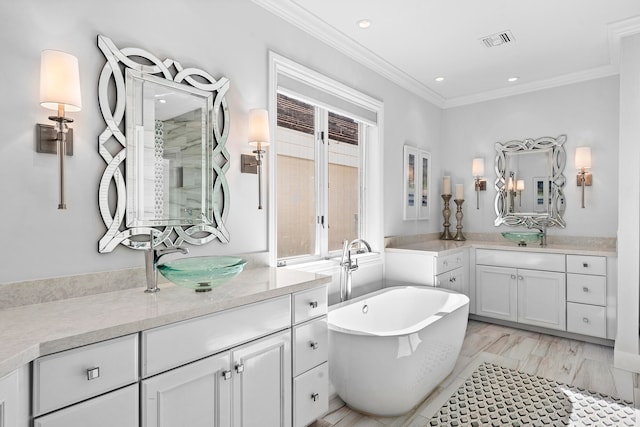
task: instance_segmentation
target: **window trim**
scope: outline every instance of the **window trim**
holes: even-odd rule
[[[324,103],[310,97],[317,105],[347,116],[351,116],[371,126],[362,127],[366,130],[360,138],[368,144],[375,143],[376,148],[363,150],[360,171],[361,176],[360,193],[361,212],[365,213],[360,220],[360,232],[366,236],[374,251],[380,252],[384,246],[383,227],[383,204],[382,200],[383,186],[382,162],[383,154],[383,122],[384,106],[382,102],[352,88],[269,50],[269,72],[268,105],[272,135],[276,135],[277,93],[291,93],[285,89],[279,89],[278,80],[279,76],[297,80],[304,84],[374,113],[376,118],[375,122],[339,108]],[[268,152],[269,162],[269,204],[268,212],[269,218],[268,236],[270,265],[274,266],[278,265],[277,252],[277,222],[275,190],[277,164],[277,148],[273,145]],[[301,256],[299,262],[312,261],[309,256]],[[374,176],[366,171],[379,170]],[[371,197],[370,191],[376,191],[377,197]],[[292,263],[296,261],[296,257],[287,259]],[[301,98],[306,95],[298,94]]]

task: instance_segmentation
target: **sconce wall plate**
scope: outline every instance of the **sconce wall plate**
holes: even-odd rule
[[[257,164],[255,155],[243,154],[241,156],[241,173],[258,174],[257,168]]]
[[[486,180],[476,180],[475,183],[475,190],[478,191],[486,191]]]
[[[592,174],[587,172],[585,172],[584,177],[585,182],[585,186],[592,186]],[[581,187],[582,185],[582,173],[578,173],[576,179],[577,177],[577,186]]]
[[[48,154],[57,154],[58,148],[57,132],[54,125],[36,124],[36,152]],[[66,156],[73,156],[73,129],[69,128],[66,135]]]

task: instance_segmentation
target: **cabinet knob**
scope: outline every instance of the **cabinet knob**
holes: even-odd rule
[[[456,282],[456,277],[452,277],[448,280],[452,283]]]
[[[227,380],[231,379],[232,375],[231,371],[230,370],[226,370],[222,372],[222,376],[224,380]]]
[[[96,379],[100,377],[100,371],[99,367],[95,367],[86,370],[87,378],[87,380],[92,380]]]
[[[318,346],[318,342],[315,342],[313,341],[309,343],[310,348],[314,350],[318,349],[319,345]]]
[[[244,365],[240,363],[235,366],[235,369],[238,374],[242,373],[244,370]]]
[[[313,393],[311,394],[311,398],[315,403],[319,398],[319,394],[317,393]]]
[[[448,266],[448,261],[443,261],[443,266],[446,267]]]
[[[584,261],[583,266],[584,268],[588,268],[589,266],[589,264],[585,262]]]
[[[589,292],[589,288],[585,286],[582,288],[583,292],[587,293]]]
[[[589,323],[589,319],[587,317],[583,317],[582,321],[584,322],[582,323]]]
[[[318,307],[318,303],[317,301],[313,301],[309,303],[309,306],[313,309],[317,308]]]
[[[524,277],[522,276],[518,276],[518,280],[522,281],[523,279],[524,281]]]
[[[511,279],[515,280],[516,279],[516,275],[512,274],[511,275]]]

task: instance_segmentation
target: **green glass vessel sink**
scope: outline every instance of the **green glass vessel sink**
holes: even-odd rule
[[[518,244],[520,246],[525,246],[529,243],[533,243],[539,241],[542,237],[544,233],[537,231],[522,231],[520,232],[503,232],[501,233],[504,238]]]
[[[194,289],[198,292],[210,291],[214,287],[224,284],[230,279],[240,273],[248,261],[241,258],[226,256],[205,256],[203,257],[189,257],[176,259],[165,263],[159,264],[157,267],[161,274],[176,285]]]

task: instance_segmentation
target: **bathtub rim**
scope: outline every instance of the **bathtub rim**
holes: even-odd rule
[[[335,304],[328,308],[327,325],[330,332],[335,332],[352,335],[376,337],[393,337],[410,335],[419,331],[433,324],[443,318],[470,305],[470,298],[464,294],[448,289],[430,286],[410,285],[402,285],[383,288],[377,291],[363,295],[353,299]],[[331,312],[350,305],[357,304],[363,300],[371,298],[380,294],[395,290],[407,289],[408,288],[431,292],[437,292],[454,294],[460,297],[458,302],[452,307],[450,311],[445,312],[439,311],[415,324],[403,329],[379,332],[371,332],[344,328],[331,323]]]

